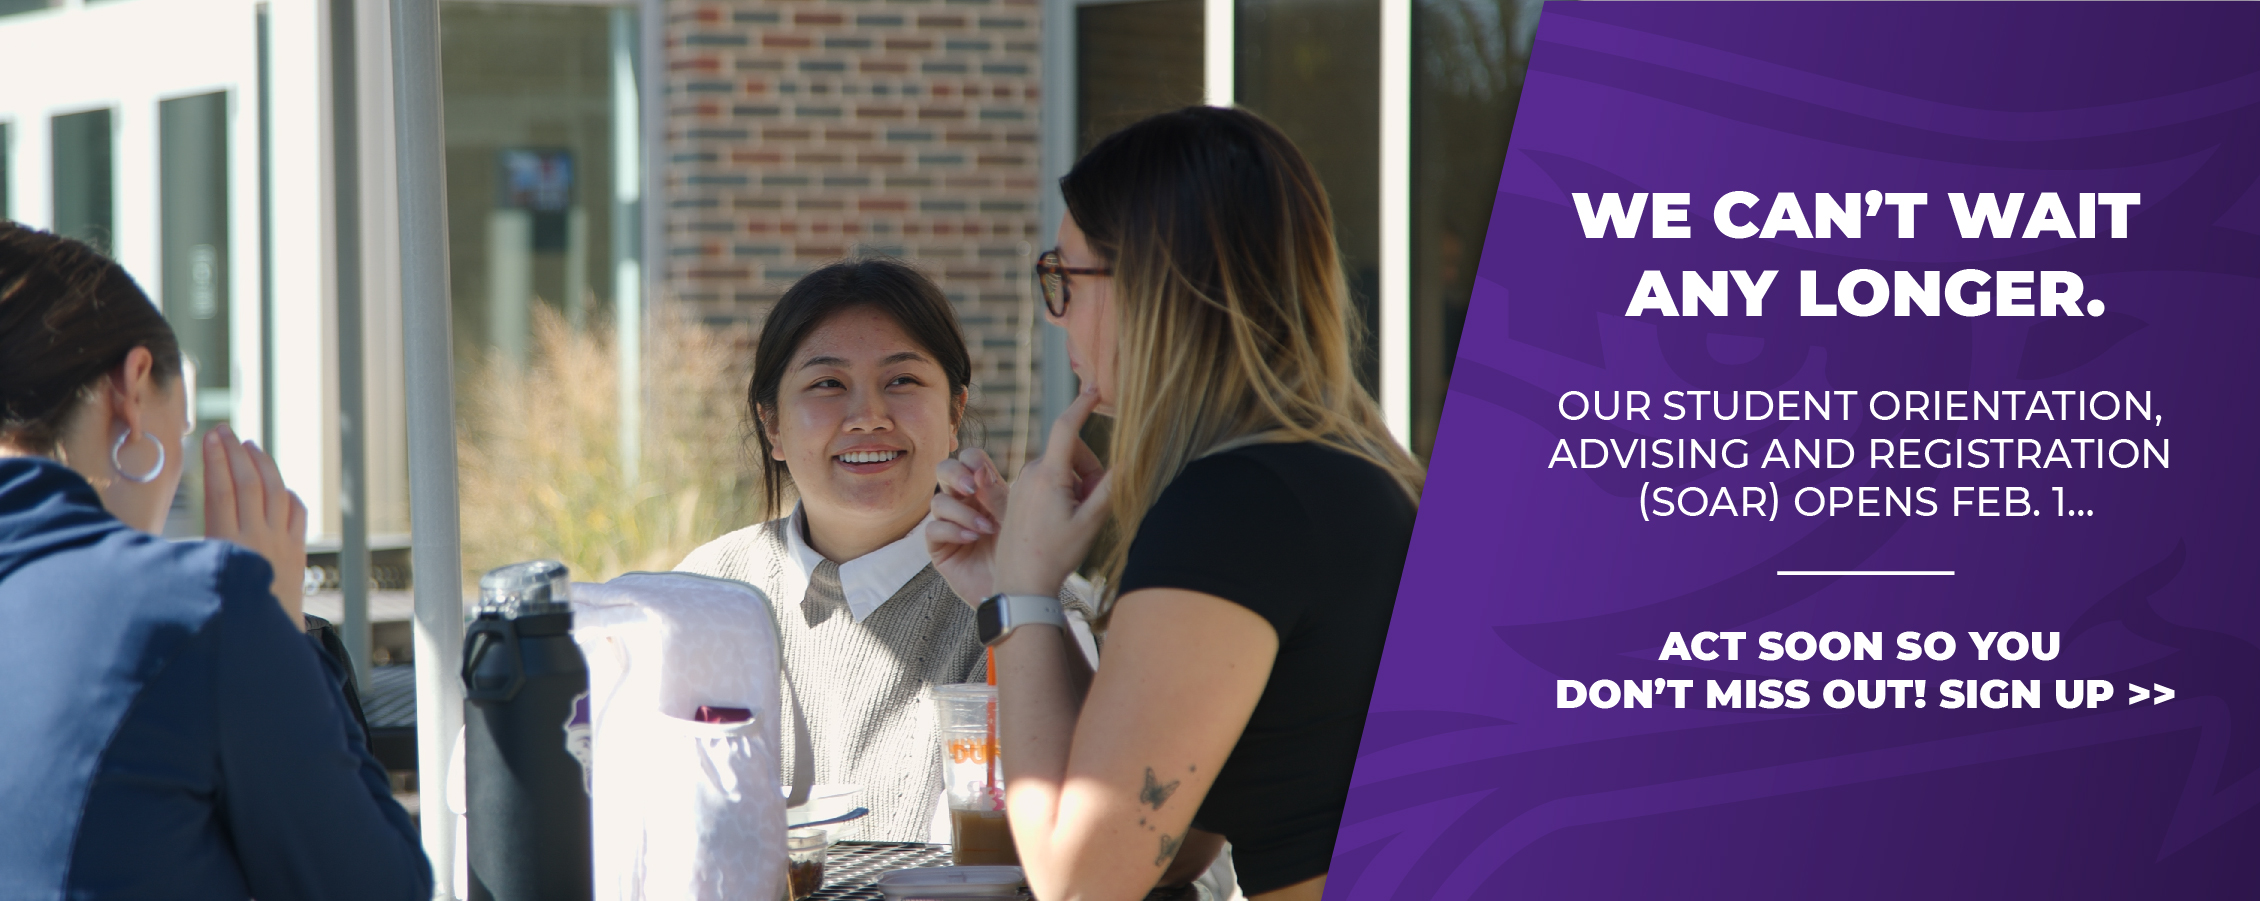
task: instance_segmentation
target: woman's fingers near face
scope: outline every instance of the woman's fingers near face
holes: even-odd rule
[[[302,501],[294,492],[279,487],[275,490],[283,499],[283,514],[274,522],[273,551],[262,551],[269,555],[269,561],[276,571],[276,595],[285,600],[285,608],[294,614],[302,614],[305,565],[306,510]]]
[[[998,470],[993,461],[983,448],[973,447],[959,451],[958,458],[980,485],[999,480]]]
[[[224,424],[209,432],[204,442],[207,537],[230,539],[267,555],[280,567],[292,557],[301,557],[308,516],[302,500],[284,485],[275,461],[254,443],[239,441]]]
[[[964,546],[978,542],[982,536],[978,533],[951,522],[938,518],[926,527],[925,533],[929,547],[929,554],[937,557],[956,552]]]
[[[1102,474],[1095,482],[1090,484],[1088,492],[1070,517],[1076,532],[1086,543],[1094,537],[1102,522],[1108,516],[1111,497],[1111,481],[1109,476]]]
[[[995,534],[997,526],[993,520],[964,501],[945,494],[937,494],[932,501],[932,509],[937,521],[947,523],[964,530],[970,530],[983,534]]]
[[[1048,438],[1045,459],[1058,465],[1062,471],[1070,471],[1068,464],[1072,459],[1076,448],[1082,446],[1080,431],[1085,421],[1098,404],[1099,398],[1095,386],[1086,383],[1083,389],[1055,420]]]
[[[303,548],[308,524],[306,507],[295,491],[288,492],[289,504],[287,516],[287,530],[301,548]]]
[[[1098,402],[1098,396],[1092,385],[1086,384],[1083,390],[1053,422],[1043,456],[1029,468],[1042,472],[1042,479],[1059,483],[1079,493],[1082,480],[1077,472],[1078,452],[1089,453],[1079,434],[1083,424]]]
[[[214,429],[205,435],[201,454],[204,473],[205,515],[205,533],[208,537],[231,538],[236,534],[236,507],[232,477],[228,468],[224,439],[218,429]]]
[[[1093,387],[1086,385],[1084,390],[1055,421],[1042,465],[1050,473],[1045,478],[1056,479],[1069,490],[1072,497],[1079,501],[1087,494],[1094,479],[1103,476],[1104,471],[1095,454],[1081,438],[1079,430],[1098,403],[1098,395]]]
[[[960,454],[974,474],[977,487],[974,499],[984,511],[993,517],[1001,517],[1006,508],[1009,494],[1009,484],[986,452],[978,448],[971,448]]]
[[[998,480],[996,468],[985,451],[979,448],[965,448],[938,466],[938,473],[944,487],[961,496],[972,496],[981,494],[987,486]]]
[[[284,485],[277,466],[270,456],[253,441],[245,441],[244,446],[247,454],[252,460],[259,473],[266,502],[266,520],[278,529],[287,527],[291,505],[295,497]]]
[[[1073,449],[1072,463],[1074,471],[1079,475],[1093,475],[1103,472],[1103,466],[1093,449],[1078,436]]]
[[[1106,474],[1104,467],[1089,446],[1078,438],[1075,445],[1075,454],[1071,462],[1074,479],[1079,495],[1087,495],[1091,490],[1093,485]]]
[[[983,536],[972,529],[964,513],[966,505],[945,492],[933,495],[930,505],[933,520],[926,525],[924,532],[928,540],[930,553],[939,554],[946,548],[953,553],[961,545],[976,542]]]
[[[235,496],[238,529],[251,529],[266,522],[266,491],[259,468],[243,445],[225,425],[217,427],[225,432],[223,436],[229,471],[232,477]]]
[[[937,465],[937,481],[944,491],[959,496],[972,496],[978,492],[978,486],[972,469],[956,458],[946,458]]]

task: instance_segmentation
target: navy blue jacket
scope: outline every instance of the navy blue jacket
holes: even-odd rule
[[[212,899],[430,899],[432,874],[412,825],[341,698],[342,673],[285,614],[269,590],[273,569],[257,553],[220,541],[171,542],[132,529],[105,511],[90,484],[66,466],[40,458],[0,458],[0,899],[121,898]]]

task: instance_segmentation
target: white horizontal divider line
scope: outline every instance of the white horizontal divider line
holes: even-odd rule
[[[1956,572],[1949,570],[1816,570],[1812,571],[1792,570],[1781,570],[1775,573],[1779,576],[1953,576]]]

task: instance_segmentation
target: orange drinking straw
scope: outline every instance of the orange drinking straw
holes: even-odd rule
[[[996,797],[997,771],[997,729],[996,700],[992,696],[988,701],[987,709],[986,734],[987,791],[991,799]],[[996,686],[996,663],[993,647],[986,650],[986,680],[988,685]]]

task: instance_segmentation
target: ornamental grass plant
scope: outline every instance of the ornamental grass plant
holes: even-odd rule
[[[644,346],[639,459],[630,467],[623,458],[618,354],[609,329],[572,327],[546,304],[534,304],[532,347],[524,363],[495,352],[469,367],[458,391],[458,441],[462,540],[467,596],[475,596],[477,575],[491,568],[525,560],[551,557],[570,565],[575,581],[602,581],[630,571],[671,569],[693,548],[725,532],[753,523],[758,512],[759,470],[751,458],[742,409],[749,344],[736,332],[708,328],[672,312],[656,317]]]

